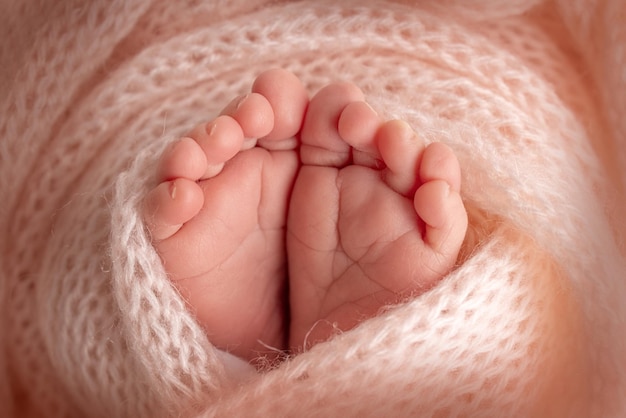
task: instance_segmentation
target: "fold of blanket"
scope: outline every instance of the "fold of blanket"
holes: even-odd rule
[[[626,340],[626,222],[626,119],[626,4],[621,1],[345,1],[197,1],[125,0],[10,3],[2,1],[0,65],[0,182],[2,239],[0,243],[0,415],[5,416],[465,416],[622,416],[626,408]],[[383,116],[406,119],[427,142],[444,141],[457,152],[463,169],[463,195],[470,212],[471,229],[458,267],[435,288],[289,360],[267,373],[255,373],[245,363],[214,348],[171,285],[145,231],[139,211],[142,196],[153,186],[155,162],[166,145],[189,128],[216,115],[233,96],[248,89],[255,75],[272,66],[293,70],[313,92],[326,83],[340,79],[356,83]]]

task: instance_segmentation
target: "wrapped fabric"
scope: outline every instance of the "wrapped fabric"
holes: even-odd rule
[[[620,417],[626,412],[626,225],[623,219],[626,208],[626,5],[622,0],[509,1],[483,0],[412,1],[124,0],[3,2],[0,20],[0,139],[0,258],[0,415],[10,417],[311,416],[534,417],[539,416]],[[470,230],[457,268],[435,288],[287,361],[270,371],[258,373],[242,361],[214,348],[172,287],[146,233],[139,209],[143,196],[153,185],[156,160],[165,146],[197,123],[212,119],[233,96],[246,91],[257,74],[273,66],[289,69],[301,78],[311,93],[330,81],[349,80],[362,88],[372,106],[384,116],[405,119],[427,142],[442,141],[457,151],[463,171],[463,195],[470,214]]]

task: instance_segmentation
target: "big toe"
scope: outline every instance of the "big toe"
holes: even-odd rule
[[[261,145],[271,147],[272,142],[281,141],[294,137],[300,131],[309,102],[307,92],[299,78],[292,73],[282,69],[275,69],[264,72],[258,76],[253,84],[252,89],[253,94],[260,94],[270,103],[274,116],[274,122],[271,131],[261,138]]]
[[[301,135],[302,142],[301,149],[302,164],[311,165],[341,167],[349,163],[351,159],[350,145],[343,139],[338,130],[340,116],[349,103],[363,101],[364,97],[362,91],[351,83],[335,83],[327,86],[320,90],[312,99],[305,117]]]

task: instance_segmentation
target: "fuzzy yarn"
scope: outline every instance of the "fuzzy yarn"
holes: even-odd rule
[[[509,417],[553,416],[618,417],[626,415],[626,234],[626,3],[621,0],[387,0],[340,1],[328,0],[110,0],[22,1],[0,0],[0,197],[0,417],[336,416]],[[267,373],[257,373],[240,360],[214,348],[170,284],[145,232],[138,206],[152,184],[156,159],[167,144],[197,123],[210,119],[235,95],[247,90],[256,74],[276,66],[296,72],[311,92],[339,78],[361,86],[371,104],[387,117],[405,118],[426,141],[444,141],[457,152],[463,169],[464,196],[471,215],[471,229],[460,264],[439,286],[287,361]]]

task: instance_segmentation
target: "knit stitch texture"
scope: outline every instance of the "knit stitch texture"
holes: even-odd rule
[[[626,151],[626,3],[621,0],[422,0],[299,0],[124,0],[0,1],[0,197],[0,417],[28,417],[321,416],[519,417],[546,416],[559,409],[574,417],[620,417],[626,414]],[[213,347],[169,281],[145,231],[139,209],[142,198],[153,185],[156,160],[166,145],[198,123],[211,119],[234,96],[247,90],[257,73],[278,66],[296,72],[312,93],[330,81],[347,80],[362,88],[373,107],[387,118],[405,118],[426,142],[441,141],[454,148],[463,169],[463,196],[470,213],[470,231],[458,267],[437,287],[287,361],[268,373],[258,373]],[[578,372],[551,384],[560,387],[578,380],[576,400],[556,410],[561,398],[544,378],[554,368],[570,369],[575,360]],[[554,302],[555,293],[570,301],[565,308]],[[561,338],[574,338],[564,351]],[[574,325],[574,337],[563,335]]]

